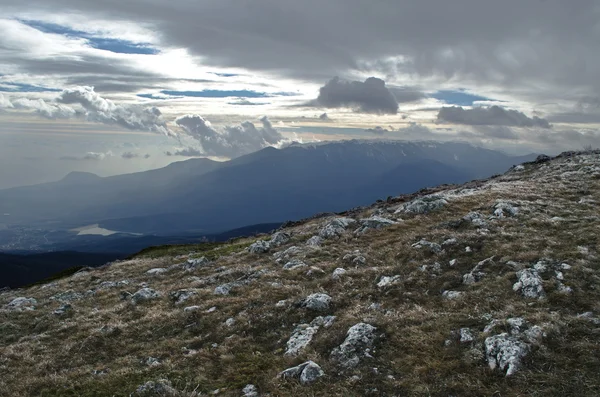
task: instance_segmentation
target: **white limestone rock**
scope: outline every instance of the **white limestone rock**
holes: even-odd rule
[[[307,240],[306,243],[307,246],[312,246],[316,247],[321,246],[324,240],[319,236],[313,236]]]
[[[386,288],[398,283],[400,281],[401,277],[400,275],[395,275],[393,276],[382,276],[377,284],[378,288]]]
[[[284,379],[299,379],[302,385],[308,385],[314,382],[320,378],[325,375],[324,372],[319,365],[312,361],[308,361],[295,367],[289,368],[279,373],[278,377]]]
[[[297,356],[300,352],[306,348],[311,341],[313,337],[317,332],[319,328],[318,326],[310,326],[307,324],[300,324],[294,331],[294,332],[287,342],[286,344],[287,348],[284,355],[289,356]]]
[[[301,301],[301,306],[311,310],[320,311],[325,311],[329,309],[332,299],[329,295],[322,293],[316,293],[310,295]]]
[[[131,301],[135,304],[160,298],[161,294],[153,289],[146,287],[135,292],[131,297]]]
[[[426,214],[433,211],[437,210],[443,207],[448,204],[447,200],[441,196],[437,195],[433,195],[421,198],[412,201],[400,207],[395,213],[422,214]]]
[[[447,290],[442,292],[442,297],[448,300],[452,300],[459,299],[464,293],[460,291],[453,291]]]
[[[516,275],[518,280],[513,286],[513,290],[522,294],[524,297],[529,298],[541,299],[545,297],[545,292],[543,287],[542,280],[537,270],[531,269],[524,269],[517,272],[516,271]]]
[[[308,266],[306,263],[301,260],[297,259],[292,259],[292,260],[286,263],[283,267],[284,270],[294,270],[300,268],[304,268]]]
[[[269,251],[270,250],[270,246],[269,242],[263,240],[259,240],[254,243],[250,245],[247,249],[250,253],[259,254],[265,253]]]
[[[6,309],[10,311],[31,311],[35,310],[35,305],[37,305],[37,300],[34,298],[19,297],[14,299],[6,305]]]
[[[331,354],[331,359],[336,362],[342,367],[346,369],[349,369],[357,366],[362,358],[367,357],[372,357],[370,353],[378,336],[375,333],[378,328],[366,323],[358,323],[348,330],[346,338],[342,344],[334,349]]]
[[[347,272],[345,269],[341,268],[337,268],[333,271],[332,275],[332,279],[335,280],[340,280]]]
[[[345,230],[350,226],[355,224],[356,220],[346,217],[339,217],[341,218],[336,218],[328,222],[319,232],[319,236],[324,239],[329,239],[338,237],[345,233]]]
[[[158,275],[163,274],[167,272],[167,269],[165,268],[154,268],[147,271],[146,270],[146,274],[153,275]]]
[[[442,248],[439,244],[428,241],[424,239],[423,239],[418,242],[413,244],[412,243],[412,247],[417,249],[426,248],[430,250],[432,252],[437,254],[442,252]]]
[[[497,368],[506,372],[506,376],[514,375],[521,367],[523,358],[530,352],[530,346],[516,337],[505,333],[497,335],[486,338],[484,343],[487,361],[489,366],[493,370]]]

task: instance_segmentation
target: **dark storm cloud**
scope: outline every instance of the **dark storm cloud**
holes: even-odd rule
[[[453,107],[445,107],[440,110],[437,117],[438,122],[469,125],[487,125],[508,126],[531,127],[552,128],[547,120],[535,116],[531,118],[520,112],[515,110],[505,109],[498,106],[484,107],[478,107],[470,109],[455,106]]]
[[[351,108],[358,112],[376,114],[396,114],[398,111],[398,103],[395,97],[386,86],[385,81],[374,77],[370,77],[363,82],[357,81],[345,81],[336,77],[320,88],[318,98],[308,104],[311,106],[318,106],[328,108]]]

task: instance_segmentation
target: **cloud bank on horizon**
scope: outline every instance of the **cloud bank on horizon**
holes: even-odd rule
[[[234,0],[183,1],[133,0],[109,4],[88,0],[30,0],[26,6],[9,0],[0,1],[0,122],[47,128],[49,136],[61,123],[101,125],[108,131],[153,133],[169,137],[161,148],[141,148],[139,153],[109,146],[86,148],[84,143],[58,157],[83,159],[86,153],[124,153],[95,161],[70,164],[105,164],[123,159],[143,169],[158,158],[208,156],[235,157],[269,146],[279,147],[292,140],[363,138],[464,140],[493,148],[556,152],[585,145],[600,146],[600,4],[591,0],[568,3],[560,0],[484,2],[475,0],[370,2],[366,0],[290,1],[257,0],[247,7]],[[19,137],[11,132],[5,139],[18,144]],[[152,162],[143,154],[152,152]]]

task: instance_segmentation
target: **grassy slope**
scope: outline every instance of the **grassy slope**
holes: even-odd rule
[[[229,244],[157,248],[112,266],[80,273],[48,285],[1,293],[0,305],[18,296],[36,297],[39,306],[32,312],[0,312],[0,396],[127,396],[145,381],[168,378],[184,397],[220,389],[220,395],[241,396],[241,388],[249,382],[273,396],[384,395],[480,396],[484,395],[591,396],[600,394],[600,334],[598,326],[576,315],[587,311],[600,312],[599,214],[600,190],[600,160],[598,154],[527,165],[525,171],[514,171],[469,190],[461,188],[446,192],[450,204],[429,215],[402,215],[402,223],[356,237],[351,232],[337,240],[328,240],[320,249],[308,252],[305,262],[324,271],[306,275],[306,270],[284,271],[269,254],[253,255],[244,250],[253,240],[244,238]],[[533,349],[521,371],[510,377],[489,369],[481,354],[484,328],[492,318],[501,320],[520,315],[533,324],[544,325],[547,334],[541,346]],[[563,282],[575,291],[569,295],[558,293],[554,278],[545,279],[546,300],[525,299],[511,289],[517,278],[508,260],[530,265],[543,258],[572,265]],[[319,314],[296,307],[293,303],[314,292],[327,292],[334,300],[330,313],[338,317],[331,328],[320,330],[306,350],[297,358],[284,357],[285,345],[296,324],[307,323]],[[362,321],[372,323],[383,335],[371,359],[364,359],[357,369],[343,373],[329,358],[330,351],[342,342],[349,327]],[[470,224],[449,226],[447,222],[459,219],[472,210],[489,216],[498,199],[517,202],[521,210],[517,217],[490,220],[487,234]],[[309,388],[275,378],[279,371],[309,359],[320,364],[327,375]],[[61,304],[48,298],[68,289],[83,292],[95,289],[101,282],[126,280],[130,285],[100,291],[72,303],[75,311],[61,318],[51,313]],[[177,267],[160,276],[146,275],[148,269],[182,263],[191,250],[213,259],[212,265],[188,273]],[[294,239],[280,249],[304,244],[328,219],[315,219],[288,228]],[[134,293],[144,282],[164,295],[159,299],[136,306],[121,297],[123,292]],[[261,272],[261,277],[223,297],[212,294],[217,285]],[[439,243],[451,237],[459,241],[438,255],[410,247],[422,238]],[[494,256],[493,263],[485,269],[486,275],[478,284],[462,285],[462,279],[479,261]],[[474,345],[462,345],[451,337],[454,330],[469,326],[478,338]],[[180,306],[167,297],[170,291],[195,287],[197,294]],[[367,265],[358,267],[342,262],[344,254],[359,249],[367,259]],[[399,204],[382,202],[351,215],[358,219],[379,211],[395,208]],[[383,290],[375,285],[382,275],[401,275],[401,282]],[[463,298],[450,301],[440,297],[443,290],[465,291]],[[336,267],[344,267],[349,272],[338,282],[330,277]],[[437,262],[443,266],[439,275],[419,268]],[[157,357],[162,364],[152,368],[143,363],[149,357]],[[199,312],[183,312],[183,306],[200,305]],[[274,305],[285,298],[290,303],[282,308]],[[223,324],[229,317],[237,321],[230,327]],[[447,266],[451,258],[459,261],[455,267]],[[370,308],[372,303],[381,303],[381,310]]]

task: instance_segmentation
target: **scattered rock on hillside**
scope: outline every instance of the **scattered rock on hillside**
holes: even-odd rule
[[[319,236],[324,239],[336,238],[342,235],[348,227],[356,223],[355,219],[344,217],[336,218],[327,223],[319,232]]]
[[[494,215],[500,218],[506,217],[508,216],[512,217],[517,215],[519,211],[519,209],[515,206],[509,203],[505,202],[498,202],[494,207]]]
[[[171,299],[176,303],[174,304],[180,304],[186,301],[190,298],[197,293],[196,290],[190,289],[182,289],[180,290],[171,292],[169,295]]]
[[[370,353],[377,338],[375,332],[378,328],[366,323],[358,323],[348,330],[346,338],[342,344],[334,349],[331,354],[331,359],[339,364],[341,367],[349,369],[357,366],[363,357],[371,357]]]
[[[283,267],[283,269],[288,270],[294,270],[299,268],[303,268],[308,266],[306,263],[298,259],[292,259],[292,260],[286,263]]]
[[[163,274],[167,272],[167,269],[165,268],[154,268],[147,271],[146,270],[146,274],[153,275],[158,275]]]
[[[33,298],[19,297],[14,299],[6,305],[6,309],[13,311],[30,311],[35,310],[35,305],[37,305],[37,300]]]
[[[313,236],[306,241],[306,245],[311,246],[319,246],[323,243],[324,239],[319,236]]]
[[[518,280],[513,286],[513,290],[516,292],[520,292],[524,297],[529,298],[535,298],[540,299],[545,297],[545,292],[543,287],[542,280],[537,270],[531,269],[524,269],[517,272],[516,275]]]
[[[336,268],[332,274],[332,278],[333,280],[337,280],[341,279],[343,275],[347,273],[347,272],[345,269],[341,268]]]
[[[390,220],[390,219],[375,215],[371,216],[372,217],[361,219],[359,222],[361,226],[354,232],[359,235],[364,233],[370,229],[380,229],[389,226],[397,224],[398,222]]]
[[[295,367],[289,368],[281,372],[277,377],[284,379],[299,379],[301,384],[306,385],[313,383],[321,377],[325,375],[324,372],[319,365],[312,361],[308,361]]]
[[[174,397],[178,396],[177,390],[173,388],[171,382],[165,379],[161,379],[157,381],[149,381],[138,387],[136,391],[132,396],[141,397]]]
[[[385,288],[393,285],[399,282],[402,276],[398,275],[394,275],[396,276],[382,276],[377,284],[378,288]]]
[[[450,300],[454,300],[460,298],[464,293],[460,291],[455,291],[445,290],[447,291],[443,291],[442,296],[444,298]]]
[[[323,293],[316,293],[310,295],[301,301],[301,306],[311,310],[320,311],[325,311],[329,309],[332,298],[328,295]]]
[[[345,255],[342,259],[343,261],[347,263],[351,263],[358,266],[364,265],[366,264],[366,260],[365,255],[361,254],[360,250],[356,250],[352,252]]]
[[[155,299],[160,298],[161,294],[158,292],[150,288],[146,287],[141,289],[134,293],[131,297],[131,301],[135,304]]]
[[[492,370],[498,368],[503,371],[506,371],[506,376],[514,375],[522,366],[522,359],[529,353],[530,349],[529,345],[517,338],[506,333],[501,334],[486,338],[484,345],[485,345],[486,357],[489,365]]]
[[[76,292],[72,290],[69,290],[50,297],[50,300],[58,301],[64,303],[69,303],[83,299],[83,294]]]
[[[268,242],[263,240],[259,240],[254,243],[250,245],[247,249],[250,253],[259,254],[268,252],[270,250],[270,246]]]
[[[424,247],[429,249],[432,252],[437,254],[442,252],[442,248],[439,244],[428,241],[424,239],[423,239],[418,242],[413,244],[412,243],[412,247],[418,249],[424,248]]]
[[[463,284],[470,285],[480,281],[485,275],[485,272],[483,272],[483,269],[486,265],[494,263],[494,257],[490,257],[485,259],[481,261],[468,273],[463,276]]]
[[[426,197],[420,198],[412,201],[402,206],[395,211],[395,213],[423,214],[426,214],[435,210],[439,209],[448,204],[446,199],[438,195],[432,195]]]
[[[195,269],[201,267],[208,265],[210,262],[205,256],[198,258],[191,258],[187,259],[185,266],[185,270],[190,271]]]
[[[243,397],[258,397],[259,395],[258,390],[256,386],[252,384],[248,384],[242,389]]]
[[[297,326],[292,335],[286,343],[287,349],[284,354],[287,356],[295,356],[307,346],[311,341],[313,337],[318,331],[318,327],[312,327],[307,324],[302,324]]]
[[[60,316],[63,315],[72,310],[72,305],[68,304],[64,304],[59,308],[53,311],[53,314],[56,315]]]
[[[272,235],[271,241],[270,239],[269,243],[269,247],[278,247],[287,243],[291,240],[291,236],[289,233],[283,232],[277,232]]]

